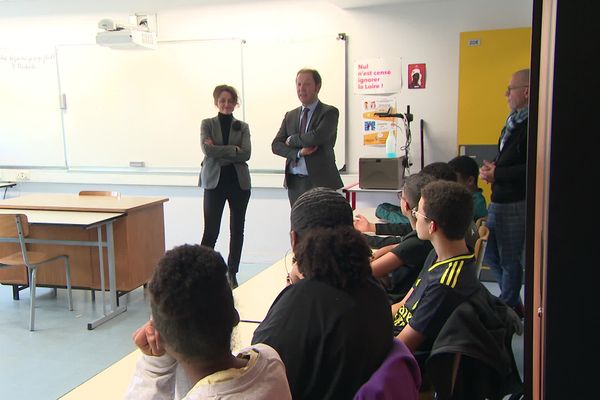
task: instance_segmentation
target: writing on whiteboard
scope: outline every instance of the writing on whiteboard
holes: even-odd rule
[[[4,50],[0,49],[0,63],[1,63],[15,70],[29,70],[36,69],[48,63],[54,63],[56,56],[54,53],[50,53],[39,55],[30,55],[18,54],[10,50]]]

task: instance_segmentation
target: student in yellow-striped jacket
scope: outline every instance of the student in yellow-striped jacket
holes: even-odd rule
[[[473,209],[472,196],[464,186],[455,182],[439,180],[428,184],[421,190],[421,197],[417,207],[413,208],[412,213],[416,220],[416,229],[419,239],[432,241],[433,249],[427,258],[417,279],[402,301],[392,306],[395,334],[415,355],[428,353],[440,330],[455,308],[480,288],[480,283],[477,277],[474,256],[465,243],[465,232],[472,221]]]

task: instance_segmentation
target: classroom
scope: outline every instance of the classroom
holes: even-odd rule
[[[238,118],[248,117],[255,155],[271,154],[268,147],[284,114],[279,109],[287,110],[297,106],[294,90],[294,71],[290,74],[287,88],[270,80],[286,78],[266,73],[257,62],[286,64],[284,48],[305,41],[315,41],[336,47],[343,33],[343,65],[323,76],[323,98],[336,105],[345,114],[337,137],[342,137],[336,153],[344,185],[357,182],[359,157],[383,157],[384,147],[363,146],[361,111],[364,98],[352,91],[354,64],[365,60],[401,58],[403,89],[393,96],[401,113],[409,106],[414,118],[410,151],[411,172],[419,172],[421,157],[427,163],[451,158],[456,155],[459,142],[460,33],[531,28],[536,2],[515,0],[482,2],[478,0],[402,1],[398,0],[266,1],[236,1],[217,4],[206,1],[113,1],[89,3],[70,1],[52,2],[0,1],[0,49],[2,55],[15,54],[24,49],[31,55],[52,54],[52,61],[59,71],[69,71],[68,59],[78,48],[93,47],[100,19],[125,20],[134,13],[155,14],[159,43],[207,46],[216,43],[217,56],[239,52],[240,46],[248,45],[247,60],[243,71],[226,69],[219,79],[226,79],[231,71],[231,81],[210,82],[203,93],[181,94],[185,101],[197,99],[198,104],[187,104],[187,118],[197,122],[196,131],[181,134],[199,138],[199,121],[216,113],[209,88],[221,83],[230,83],[248,92]],[[102,103],[88,112],[109,120],[104,130],[130,129],[136,140],[103,141],[99,136],[67,136],[62,130],[65,123],[69,124],[70,98],[68,93],[64,116],[60,109],[50,118],[58,127],[54,142],[30,148],[31,159],[25,152],[12,157],[8,152],[25,144],[9,140],[10,131],[0,130],[0,181],[18,182],[7,190],[7,198],[33,194],[76,193],[82,190],[116,190],[124,196],[152,196],[169,198],[164,204],[164,240],[166,250],[181,243],[198,243],[203,233],[202,190],[197,185],[201,159],[200,145],[182,148],[182,156],[168,154],[156,159],[161,164],[156,168],[141,168],[118,164],[117,154],[130,161],[149,161],[153,155],[133,152],[138,146],[147,153],[161,149],[161,143],[144,144],[144,131],[134,132],[144,121],[110,120],[109,108],[111,88],[92,85],[90,89]],[[252,193],[246,216],[246,228],[242,263],[269,265],[281,259],[289,249],[289,206],[280,166],[274,160],[251,169]],[[407,64],[427,63],[427,87],[422,90],[408,90]],[[395,194],[359,196],[357,208],[366,208],[395,199]],[[227,254],[228,229],[226,211],[216,249]],[[60,93],[52,84],[68,82],[69,76],[61,76],[51,84],[41,83],[42,97]],[[102,80],[103,69],[90,66],[88,72],[90,81]],[[480,142],[472,141],[466,144],[493,144],[498,134],[497,129]],[[283,105],[281,98],[269,95],[289,91]],[[177,133],[172,131],[162,139],[166,145]],[[280,50],[266,59],[265,51],[274,47]],[[290,66],[292,71],[318,64],[314,60],[311,65]],[[144,76],[148,79],[164,80],[164,75]],[[207,77],[212,71],[198,67]],[[96,161],[85,164],[92,154]],[[326,69],[340,57],[321,67]],[[422,148],[417,137],[424,136]],[[202,57],[191,60],[199,65]],[[72,149],[90,151],[88,155]],[[505,98],[498,92],[500,103]],[[244,62],[237,53],[236,60]]]
[[[415,171],[419,168],[420,146],[416,138],[419,132],[418,121],[422,118],[427,124],[425,162],[450,159],[454,155],[457,141],[458,61],[459,32],[524,27],[530,26],[532,7],[520,1],[514,1],[514,6],[498,5],[478,6],[478,2],[441,1],[374,5],[370,3],[360,8],[343,8],[327,2],[318,2],[300,10],[291,3],[282,4],[278,2],[251,4],[240,3],[230,6],[188,6],[183,12],[174,6],[162,6],[157,16],[160,41],[240,37],[246,40],[276,37],[303,38],[307,36],[304,27],[295,21],[312,20],[310,36],[335,38],[340,31],[347,34],[347,68],[350,74],[353,60],[385,57],[389,55],[400,56],[404,63],[427,62],[429,69],[428,89],[421,91],[401,90],[397,100],[401,112],[409,104],[414,115],[412,154]],[[104,190],[118,190],[124,195],[168,195],[169,201],[165,206],[165,232],[166,248],[201,237],[201,205],[202,191],[196,187],[201,155],[198,147],[195,171],[140,174],[137,170],[116,174],[111,171],[79,170],[66,172],[60,168],[29,168],[31,179],[19,187],[20,193],[49,191],[67,192],[100,187]],[[7,38],[22,37],[26,45],[61,44],[94,43],[98,20],[104,18],[125,19],[130,14],[129,7],[115,5],[88,6],[75,14],[76,10],[53,11],[52,19],[37,14],[34,7],[28,11],[24,5],[14,11],[26,15],[7,18],[1,24],[3,47],[15,46]],[[279,233],[286,230],[288,207],[284,202],[283,180],[280,174],[258,173],[252,175],[253,191],[247,215],[247,226],[244,258],[249,262],[273,262],[288,248],[287,238]],[[357,181],[358,158],[369,155],[383,156],[383,149],[361,146],[360,96],[348,93],[346,100],[346,138],[344,183]],[[202,99],[207,110],[194,110],[200,120],[214,114],[215,109],[210,103],[210,91]],[[268,214],[274,235],[266,240],[263,232],[259,232]],[[267,146],[276,132],[255,131],[250,125],[252,137],[266,137]],[[13,180],[17,169],[2,169],[1,180]],[[232,20],[224,28],[216,16],[228,11]],[[259,77],[251,77],[260,84],[263,92],[268,93],[269,79]],[[293,75],[288,90],[292,101],[284,106],[285,111],[294,106]],[[274,113],[274,127],[279,126],[283,113]],[[180,218],[200,223],[178,225]],[[260,148],[253,142],[253,154],[259,154]],[[328,81],[324,77],[323,92],[327,91]],[[87,148],[101,144],[87,143]]]

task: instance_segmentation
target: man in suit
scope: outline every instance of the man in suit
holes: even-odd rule
[[[315,69],[301,69],[296,75],[296,91],[302,106],[287,112],[284,117],[280,128],[272,143],[272,153],[286,158],[284,187],[287,188],[291,206],[301,194],[314,187],[326,187],[336,190],[343,186],[335,161],[334,145],[336,141],[339,112],[337,108],[320,102],[318,96],[322,82],[320,74]]]

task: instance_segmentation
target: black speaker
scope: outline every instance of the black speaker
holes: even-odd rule
[[[359,187],[362,189],[392,189],[396,190],[402,188],[404,179],[404,162],[405,156],[389,158],[359,158]]]

